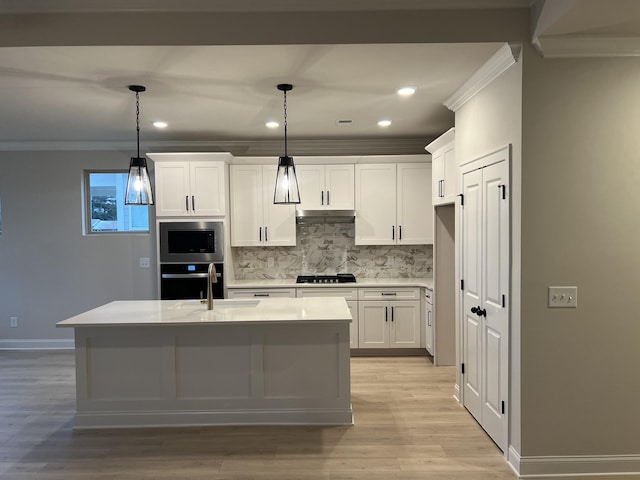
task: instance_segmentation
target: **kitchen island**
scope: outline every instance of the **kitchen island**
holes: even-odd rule
[[[215,300],[211,312],[200,301],[119,301],[110,303],[58,323],[58,327],[75,328],[77,413],[75,419],[75,428],[147,427],[151,426],[293,424],[304,425],[344,425],[353,423],[350,394],[349,308],[343,298],[274,298],[259,300]]]

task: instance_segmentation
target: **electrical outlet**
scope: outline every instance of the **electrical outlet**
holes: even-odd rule
[[[18,320],[18,318],[16,317],[10,317],[10,327],[13,328],[17,328]]]
[[[139,264],[140,268],[149,268],[150,266],[150,259],[145,257],[140,257],[139,260]]]
[[[577,286],[550,286],[548,289],[548,308],[577,308]]]
[[[275,264],[275,262],[274,257],[268,257],[267,260],[267,267],[270,268],[274,268]]]

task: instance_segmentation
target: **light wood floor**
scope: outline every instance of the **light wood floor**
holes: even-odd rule
[[[516,478],[504,460],[502,454],[468,413],[453,400],[454,367],[433,367],[428,357],[352,357],[352,398],[356,425],[349,427],[228,427],[77,431],[72,430],[75,405],[73,353],[69,351],[47,352],[22,352],[0,351],[0,476],[2,480],[63,479],[120,480],[125,479],[290,480],[385,480],[390,479],[495,480]]]

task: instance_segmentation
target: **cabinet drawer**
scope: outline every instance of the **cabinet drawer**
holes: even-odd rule
[[[420,300],[420,288],[360,288],[358,291],[358,300]]]
[[[270,289],[228,289],[228,298],[234,299],[253,298],[295,298],[296,293],[294,288],[274,288]]]
[[[306,297],[342,297],[348,300],[358,300],[357,289],[328,287],[310,287],[308,288],[297,288],[297,297],[301,298]]]

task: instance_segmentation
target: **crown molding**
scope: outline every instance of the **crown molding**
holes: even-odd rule
[[[455,140],[455,127],[452,127],[425,147],[425,150],[432,154],[438,150],[445,145]]]
[[[596,57],[635,57],[640,56],[640,37],[612,37],[590,36],[543,36],[537,38],[542,55],[546,58]]]
[[[510,67],[517,62],[521,49],[520,45],[505,44],[481,67],[450,97],[443,103],[447,108],[455,112]]]
[[[289,150],[294,155],[353,155],[424,154],[424,144],[434,139],[432,135],[422,137],[342,139],[321,139],[289,140]],[[235,156],[247,156],[278,155],[282,153],[283,144],[281,140],[222,140],[218,141],[149,141],[141,143],[141,152],[196,152],[200,151],[213,152],[228,152]],[[0,151],[117,151],[125,153],[135,151],[136,146],[134,142],[127,141],[55,142],[0,142]]]

